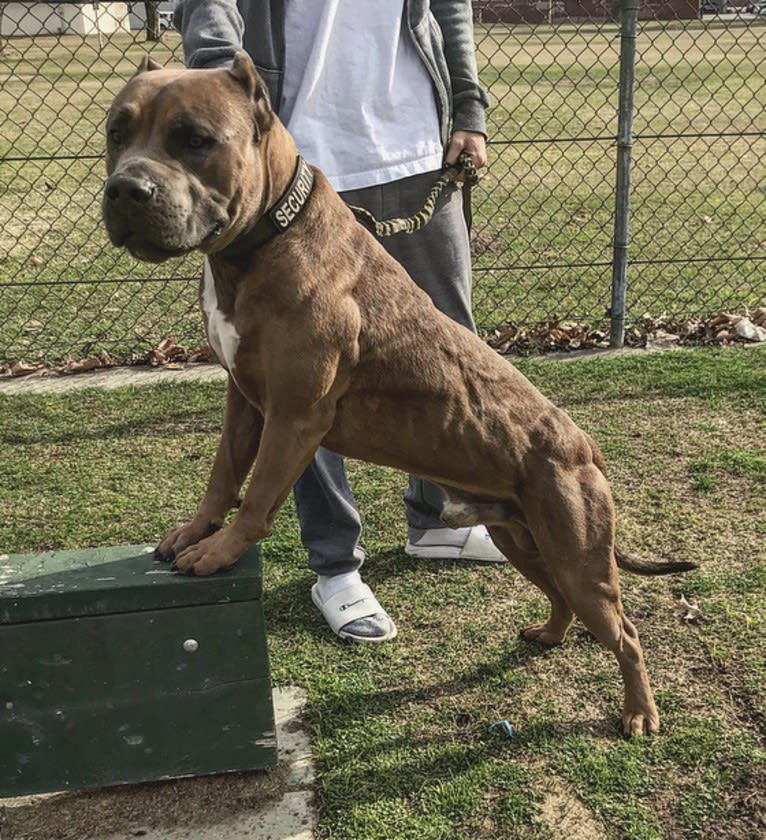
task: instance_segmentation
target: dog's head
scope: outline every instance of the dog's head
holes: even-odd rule
[[[259,178],[257,160],[264,135],[272,128],[275,120],[265,85],[245,52],[239,52],[230,70],[165,69],[147,57],[115,100],[107,117],[107,178],[102,199],[103,218],[112,244],[126,247],[136,258],[155,263],[197,249],[209,254],[226,246],[253,220],[247,215],[258,202],[264,187]]]

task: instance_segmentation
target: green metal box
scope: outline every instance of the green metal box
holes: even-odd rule
[[[0,556],[0,797],[266,767],[277,763],[272,697],[262,604],[261,564],[257,546],[252,546],[231,570],[206,578],[185,577],[172,573],[167,565],[154,561],[151,547],[131,546],[67,552]]]

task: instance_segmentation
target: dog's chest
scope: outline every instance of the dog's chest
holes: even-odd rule
[[[229,372],[233,373],[235,368],[235,359],[241,338],[234,325],[220,308],[215,286],[215,281],[211,269],[206,259],[204,267],[201,295],[201,304],[205,317],[208,340],[219,361]]]

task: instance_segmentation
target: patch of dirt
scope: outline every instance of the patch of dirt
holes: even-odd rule
[[[724,813],[705,822],[705,833],[692,835],[720,840],[763,840],[766,834],[766,770],[762,767],[734,773],[723,799]],[[652,809],[662,827],[664,836],[670,838],[681,838],[688,835],[688,829],[680,818],[678,811],[679,803],[688,790],[691,779],[680,778],[670,787],[654,792]],[[711,790],[711,797],[717,797],[718,793]]]
[[[605,827],[562,780],[555,777],[549,777],[550,786],[540,807],[539,819],[546,824],[546,840],[603,840],[607,833]]]
[[[289,766],[286,761],[276,767],[266,770],[126,785],[87,791],[48,794],[0,800],[0,840],[98,840],[110,834],[119,833],[139,837],[154,828],[211,825],[240,813],[251,814],[281,795],[285,789]]]
[[[721,839],[725,838],[748,838],[748,840],[760,840],[766,836],[766,768],[760,767],[744,772],[739,776],[728,797],[729,814],[726,819],[711,823],[709,836]]]

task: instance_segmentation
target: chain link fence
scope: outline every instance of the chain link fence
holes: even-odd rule
[[[481,332],[554,320],[579,322],[608,333],[612,308],[620,121],[625,119],[625,91],[620,91],[620,62],[634,56],[632,131],[621,147],[632,158],[625,322],[630,328],[648,316],[676,321],[712,315],[723,310],[743,312],[766,303],[766,7],[727,7],[719,0],[702,9],[684,0],[645,0],[639,9],[635,41],[628,43],[618,18],[624,13],[597,0],[497,1],[474,3],[480,75],[491,96],[489,167],[473,195],[474,309]],[[113,98],[148,50],[159,63],[182,62],[180,38],[172,28],[171,3],[100,3],[0,3],[0,362],[20,359],[52,363],[104,351],[123,361],[143,355],[170,333],[188,347],[205,343],[195,295],[201,262],[198,254],[157,266],[139,263],[109,244],[100,221],[104,116]]]

